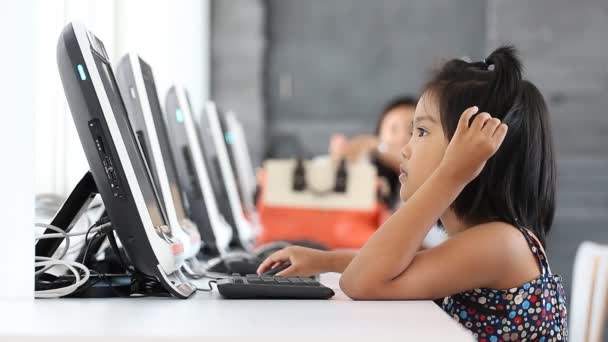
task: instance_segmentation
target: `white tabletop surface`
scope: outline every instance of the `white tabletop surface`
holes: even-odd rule
[[[340,341],[344,340],[453,341],[473,341],[472,335],[430,301],[351,301],[338,289],[338,274],[322,275],[322,282],[336,291],[336,296],[330,300],[223,300],[216,291],[209,293],[200,291],[188,300],[164,298],[135,298],[26,300],[0,300],[0,340],[5,341],[104,341],[108,342],[127,341],[205,341],[268,340],[297,341],[316,339]]]

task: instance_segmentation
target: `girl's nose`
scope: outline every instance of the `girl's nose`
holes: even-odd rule
[[[401,152],[401,156],[402,154],[403,159],[408,160],[411,156],[411,149],[410,142],[409,142],[402,148]]]

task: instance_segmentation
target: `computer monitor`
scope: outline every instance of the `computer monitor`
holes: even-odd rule
[[[257,186],[257,182],[243,127],[241,123],[233,112],[228,111],[225,116],[227,129],[225,133],[225,138],[233,157],[235,170],[238,175],[237,179],[240,184],[245,203],[252,207],[255,207],[254,198]]]
[[[177,172],[173,160],[161,108],[158,97],[152,69],[145,61],[136,54],[130,53],[121,58],[116,69],[116,77],[129,119],[142,152],[152,174],[153,184],[160,193],[161,203],[167,217],[169,225],[174,228],[174,234],[184,244],[185,258],[190,259],[196,256],[201,246],[201,241],[197,226],[187,217],[182,198],[182,192],[177,177]]]
[[[255,236],[261,231],[261,225],[254,199],[256,191],[257,184],[243,132],[242,127],[236,118],[234,113],[230,111],[224,112],[218,111],[218,115],[223,134],[224,140],[235,178],[240,200],[248,222],[251,226],[251,234]],[[249,191],[247,184],[251,184],[251,188]],[[237,146],[240,142],[244,146]],[[238,153],[245,153],[244,157]],[[240,127],[241,131],[237,131]]]
[[[253,228],[249,222],[244,218],[244,212],[235,177],[226,145],[217,108],[215,104],[209,101],[206,105],[198,120],[200,134],[202,138],[205,156],[208,162],[209,168],[215,169],[215,180],[213,183],[217,185],[218,191],[223,193],[225,197],[224,204],[224,215],[230,217],[228,220],[234,228],[240,240],[239,247],[246,249],[251,248],[253,243]]]
[[[248,246],[242,242],[241,235],[238,219],[234,214],[227,185],[227,179],[222,171],[216,145],[209,125],[206,118],[200,115],[196,118],[197,126],[197,133],[200,139],[201,147],[213,189],[218,205],[219,210],[226,219],[232,229],[233,237],[230,244],[231,250],[245,250]]]
[[[240,179],[239,180],[240,176],[236,169],[236,163],[234,154],[230,144],[232,144],[232,140],[231,133],[229,132],[226,120],[226,113],[217,108],[217,115],[221,129],[221,133],[222,141],[225,146],[233,176],[234,176],[236,186],[241,204],[246,212],[252,209],[247,206],[247,204],[245,201],[244,195]]]
[[[180,298],[187,298],[195,292],[195,287],[189,283],[180,270],[184,260],[183,244],[175,239],[163,213],[151,179],[130,124],[103,43],[80,23],[71,23],[64,28],[59,39],[57,50],[58,67],[68,104],[97,189],[103,201],[113,227],[124,249],[136,271],[156,278],[169,293]]]
[[[203,242],[202,257],[214,257],[225,254],[233,237],[232,229],[220,213],[208,172],[209,172],[204,160],[202,151],[186,90],[179,86],[172,86],[167,93],[165,104],[165,120],[169,137],[169,143],[177,170],[177,174],[179,182],[186,195],[185,205],[189,215],[198,226]]]

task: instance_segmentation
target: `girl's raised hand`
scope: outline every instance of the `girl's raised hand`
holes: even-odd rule
[[[479,108],[475,106],[465,110],[461,116],[455,132],[450,142],[447,147],[440,166],[453,179],[462,184],[467,184],[474,179],[480,174],[488,159],[494,155],[500,147],[506,136],[508,127],[497,118],[492,118],[489,113],[483,112],[478,115],[469,126],[470,119],[478,112]]]

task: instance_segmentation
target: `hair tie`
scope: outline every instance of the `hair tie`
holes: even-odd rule
[[[484,59],[482,62],[487,70],[489,71],[493,71],[494,69],[494,63],[491,61],[486,60],[488,59]]]

